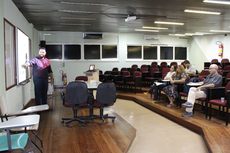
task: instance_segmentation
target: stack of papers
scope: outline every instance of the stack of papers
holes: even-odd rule
[[[162,85],[160,84],[164,84],[166,83],[158,82],[153,82],[157,85],[156,86]]]

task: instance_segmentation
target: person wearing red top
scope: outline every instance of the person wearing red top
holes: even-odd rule
[[[53,74],[49,60],[46,58],[45,57],[46,53],[46,49],[44,48],[40,48],[39,51],[39,56],[34,57],[34,58],[25,64],[24,64],[26,67],[31,66],[33,66],[33,77],[35,92],[35,101],[36,105],[47,104],[47,99],[48,81],[48,76],[52,77],[51,78],[51,85],[53,85]]]

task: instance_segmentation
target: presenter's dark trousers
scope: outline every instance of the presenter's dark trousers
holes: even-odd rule
[[[35,93],[35,101],[36,105],[47,104],[47,98],[48,82],[48,78],[43,78],[33,77]]]

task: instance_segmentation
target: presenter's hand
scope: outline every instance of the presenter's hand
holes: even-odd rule
[[[51,85],[53,85],[53,79],[51,79]]]
[[[28,64],[26,63],[22,65],[28,67]]]

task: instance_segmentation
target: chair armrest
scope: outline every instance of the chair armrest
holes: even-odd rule
[[[63,92],[59,93],[61,94],[61,101],[64,106],[65,104],[65,93]]]
[[[225,96],[225,87],[215,87],[211,88],[207,88],[207,100],[215,99],[219,99],[224,96]]]
[[[145,77],[149,77],[150,76],[150,72],[142,72],[142,78],[145,79]]]

